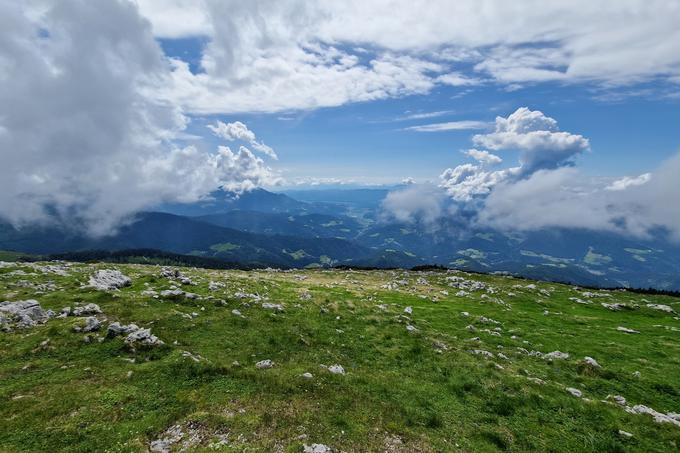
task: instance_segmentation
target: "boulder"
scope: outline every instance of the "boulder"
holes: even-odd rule
[[[90,303],[86,305],[81,307],[76,307],[71,310],[70,313],[73,316],[89,316],[99,314],[103,313],[102,312],[99,306],[93,303]],[[64,312],[64,310],[61,311]]]
[[[131,279],[117,270],[103,269],[104,270],[99,270],[89,278],[89,286],[90,286],[98,290],[113,290],[128,286],[131,284]]]
[[[26,328],[45,323],[49,319],[55,315],[51,310],[44,310],[36,300],[26,300],[14,302],[5,301],[0,303],[0,315],[4,319],[3,323],[8,324],[13,324],[17,327],[22,328]]]
[[[261,369],[268,369],[273,367],[273,363],[270,359],[266,359],[261,361],[260,361],[255,364],[256,368]]]

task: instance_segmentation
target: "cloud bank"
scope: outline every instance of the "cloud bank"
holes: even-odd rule
[[[609,179],[587,177],[575,167],[577,156],[590,149],[588,140],[582,136],[559,130],[557,121],[540,112],[521,107],[507,117],[497,117],[493,132],[472,136],[473,143],[498,152],[519,151],[519,165],[496,170],[489,168],[501,164],[501,159],[485,150],[471,149],[465,153],[476,160],[477,164],[463,164],[443,171],[437,190],[430,188],[426,191],[409,188],[390,194],[383,207],[389,216],[405,222],[426,218],[429,222],[438,217],[465,214],[465,221],[471,227],[490,227],[508,231],[537,230],[545,228],[582,228],[647,238],[658,237],[659,233],[668,233],[672,239],[680,241],[680,206],[670,203],[680,192],[680,154],[665,162],[653,173]],[[451,201],[457,208],[443,208]],[[422,207],[413,201],[420,200]]]
[[[149,23],[139,15],[134,4],[124,1],[92,2],[66,0],[57,2],[0,2],[0,137],[0,218],[19,225],[57,219],[73,225],[84,225],[91,234],[105,234],[133,213],[163,201],[193,201],[221,186],[238,192],[275,178],[265,162],[243,147],[235,152],[224,146],[210,152],[200,143],[185,148],[178,140],[190,121],[180,106],[157,95],[158,86],[171,81],[171,69],[154,38]]]
[[[653,82],[662,83],[661,91],[677,92],[680,78],[680,27],[680,7],[676,2],[663,0],[630,0],[614,2],[594,2],[586,0],[524,1],[520,2],[465,0],[385,0],[332,2],[252,0],[137,0],[142,14],[151,22],[154,34],[164,38],[201,37],[207,40],[199,71],[192,72],[185,60],[173,59],[173,85],[166,94],[192,113],[270,112],[293,109],[311,109],[429,92],[439,86],[467,87],[493,84],[511,88],[546,82],[587,84],[605,93],[620,87]]]

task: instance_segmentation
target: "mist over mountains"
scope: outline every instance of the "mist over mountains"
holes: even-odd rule
[[[370,189],[300,190],[278,193],[257,189],[237,195],[221,191],[214,192],[210,198],[196,203],[163,205],[153,212],[142,212],[118,229],[115,234],[95,237],[66,226],[33,226],[17,228],[8,223],[0,223],[0,249],[35,254],[51,254],[90,250],[154,249],[199,257],[212,258],[246,265],[302,268],[344,265],[380,267],[411,267],[428,263],[482,272],[506,272],[531,278],[564,281],[582,285],[648,287],[680,290],[680,246],[659,232],[652,241],[609,232],[572,228],[546,228],[533,231],[507,231],[471,225],[464,215],[430,216],[426,210],[408,217],[389,215],[387,196],[403,191],[403,187]]]

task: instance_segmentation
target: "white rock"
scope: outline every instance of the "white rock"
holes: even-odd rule
[[[580,398],[582,397],[582,393],[580,390],[573,388],[569,387],[565,389],[567,390],[566,391],[575,397]]]
[[[623,437],[628,438],[632,438],[633,436],[634,435],[630,433],[622,430],[618,430],[618,434]]]
[[[673,308],[667,305],[659,304],[647,304],[646,307],[652,309],[662,311],[669,313],[674,313],[674,312]]]
[[[301,375],[304,379],[313,379],[313,377],[312,373],[308,372],[306,372]]]
[[[88,317],[86,318],[85,319],[85,326],[80,330],[83,332],[90,332],[95,331],[100,329],[101,325],[100,321],[95,317]]]
[[[113,290],[128,286],[131,284],[131,279],[117,270],[103,269],[104,270],[99,270],[89,278],[89,286],[93,287],[98,290]]]
[[[267,309],[269,309],[277,311],[282,311],[285,309],[284,308],[281,304],[277,304],[264,302],[264,303],[261,304],[262,308]]]
[[[44,310],[36,300],[27,300],[23,301],[11,302],[7,301],[0,303],[0,318],[6,319],[6,322],[15,322],[17,327],[24,328],[30,327],[47,322],[55,314],[49,310]]]
[[[303,449],[303,453],[332,453],[332,451],[331,447],[329,447],[323,444],[312,444],[310,445],[304,444]]]
[[[643,405],[636,405],[631,408],[627,408],[628,412],[639,414],[647,414],[652,416],[657,423],[670,423],[680,427],[680,420],[673,417],[679,415],[672,413],[664,414],[657,411],[653,409]]]
[[[71,315],[76,316],[88,316],[90,315],[101,314],[102,312],[99,306],[93,303],[90,303],[86,305],[81,307],[76,307],[71,311]]]
[[[113,338],[120,335],[127,335],[140,329],[136,324],[122,325],[118,322],[113,322],[108,326],[107,331],[107,338]]]
[[[260,361],[255,364],[256,368],[261,369],[268,369],[273,367],[273,363],[270,359],[266,359],[261,361]]]
[[[632,334],[637,334],[641,333],[639,331],[628,328],[622,326],[618,326],[616,330],[622,332]]]
[[[408,306],[404,308],[404,313],[411,315],[413,311],[412,307],[410,306]]]
[[[139,328],[138,330],[133,331],[127,335],[125,339],[125,343],[131,346],[156,346],[165,344],[160,339],[151,333],[150,329]]]
[[[587,356],[584,358],[584,362],[587,364],[592,366],[596,368],[601,368],[601,367],[597,361],[594,358]]]
[[[345,374],[345,370],[344,369],[341,365],[337,364],[336,364],[328,367],[328,371],[333,374],[340,374],[344,375]]]
[[[543,355],[543,359],[552,360],[558,359],[561,360],[565,360],[569,358],[569,354],[568,353],[564,353],[560,351],[554,351]]]

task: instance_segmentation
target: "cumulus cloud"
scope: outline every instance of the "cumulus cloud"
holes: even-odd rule
[[[225,123],[221,121],[217,121],[216,124],[207,126],[215,135],[222,138],[230,141],[239,140],[249,143],[255,150],[262,152],[272,158],[277,159],[278,157],[272,148],[257,140],[255,133],[248,129],[248,127],[243,123],[238,121],[231,123]]]
[[[611,232],[650,239],[664,230],[671,238],[680,241],[680,205],[667,202],[680,194],[680,154],[665,162],[656,171],[633,177],[623,177],[614,180],[584,176],[574,165],[574,157],[589,149],[588,140],[582,136],[559,131],[557,121],[538,111],[521,108],[506,118],[497,117],[495,130],[487,134],[473,136],[475,143],[497,151],[520,150],[520,161],[518,166],[489,171],[487,164],[496,162],[488,151],[473,149],[466,151],[467,155],[477,160],[477,164],[466,163],[446,170],[441,175],[439,189],[457,205],[459,212],[467,212],[468,227],[491,227],[503,230],[536,230],[546,228],[580,228]],[[404,195],[395,195],[385,207],[398,219],[408,221],[419,214],[418,207],[410,203],[411,197]],[[441,196],[430,191],[419,194],[432,198],[425,203],[429,217],[451,215],[442,209]]]
[[[483,164],[492,165],[498,164],[502,163],[502,158],[496,155],[490,153],[484,150],[480,150],[472,148],[463,153]]]
[[[680,7],[666,0],[634,0],[604,3],[585,0],[529,1],[515,2],[464,0],[457,1],[353,0],[343,2],[200,0],[136,0],[157,36],[174,38],[200,35],[206,41],[200,71],[193,73],[181,58],[174,61],[173,84],[168,93],[189,111],[200,113],[270,112],[291,109],[307,109],[428,92],[440,85],[461,87],[494,82],[510,89],[540,82],[587,83],[601,89],[653,81],[672,86],[680,77],[680,28]]]
[[[476,135],[472,138],[475,145],[496,151],[511,150],[520,150],[521,173],[528,175],[540,169],[556,168],[571,164],[573,158],[579,154],[589,149],[589,140],[580,135],[559,131],[556,120],[546,116],[541,111],[534,111],[522,106],[506,118],[496,117],[495,128],[493,133]]]
[[[488,195],[495,186],[502,182],[525,178],[540,170],[559,168],[572,165],[574,157],[590,148],[588,140],[580,135],[559,131],[557,121],[538,111],[534,111],[522,106],[506,118],[500,116],[496,118],[494,132],[474,135],[472,139],[475,144],[495,151],[504,151],[515,150],[520,152],[519,166],[493,171],[488,170],[485,166],[500,163],[503,159],[485,150],[471,149],[465,153],[481,165],[465,164],[445,170],[440,177],[442,187],[457,201],[469,201],[476,197]]]
[[[180,107],[157,95],[159,87],[170,81],[170,70],[146,20],[140,17],[134,4],[126,1],[89,2],[65,0],[57,2],[0,2],[0,141],[0,217],[17,225],[50,219],[85,226],[91,234],[107,234],[121,221],[135,212],[163,201],[192,201],[221,186],[238,192],[275,177],[263,161],[244,148],[235,153],[224,147],[209,153],[200,142],[190,147],[181,147],[176,140],[182,135],[189,121]]]

